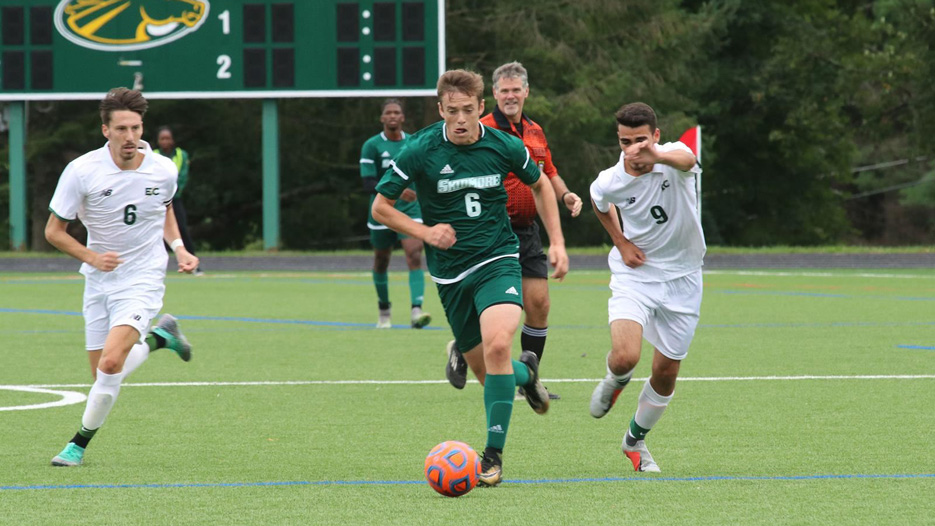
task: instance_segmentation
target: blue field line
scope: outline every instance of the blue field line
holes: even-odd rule
[[[928,350],[935,350],[935,346],[908,345],[898,345],[895,347],[905,349]]]
[[[648,477],[644,476],[626,477],[602,477],[504,480],[508,484],[549,484],[623,482],[698,482],[767,481],[847,480],[926,479],[935,478],[935,472],[922,474],[838,474],[786,476],[708,476],[686,477]],[[166,489],[189,488],[229,488],[252,487],[309,486],[371,486],[394,485],[416,485],[427,484],[422,480],[350,480],[346,481],[288,481],[209,483],[159,483],[137,484],[93,484],[0,486],[0,491],[70,490],[78,489]]]

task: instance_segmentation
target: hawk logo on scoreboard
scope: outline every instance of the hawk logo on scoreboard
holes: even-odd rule
[[[55,11],[55,26],[60,34],[75,44],[92,49],[104,51],[121,51],[147,49],[169,43],[197,30],[205,21],[210,7],[208,0],[61,0]]]

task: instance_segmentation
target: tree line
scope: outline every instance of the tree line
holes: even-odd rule
[[[447,67],[473,69],[488,79],[497,65],[517,59],[529,70],[531,92],[525,111],[545,128],[560,175],[587,203],[588,184],[619,156],[612,113],[625,102],[643,101],[657,109],[663,141],[676,140],[685,129],[698,123],[703,127],[703,223],[709,244],[752,246],[852,243],[930,244],[935,227],[935,129],[935,3],[931,0],[765,0],[756,2],[737,0],[449,0],[446,5]],[[281,247],[286,250],[367,247],[366,208],[368,200],[359,180],[358,161],[362,142],[379,131],[380,98],[280,99]],[[185,193],[191,227],[199,249],[226,250],[262,247],[260,102],[253,100],[152,100],[144,138],[154,144],[157,126],[172,125],[178,144],[192,154],[191,177]],[[29,103],[27,154],[30,248],[48,250],[42,233],[57,178],[68,161],[103,144],[95,102]],[[597,245],[607,242],[599,225],[587,211],[578,218],[563,217],[569,245]],[[408,132],[439,120],[434,97],[405,99]],[[0,188],[0,246],[9,247],[7,177]],[[0,172],[6,171],[8,141],[1,141]],[[494,105],[488,85],[487,110]]]

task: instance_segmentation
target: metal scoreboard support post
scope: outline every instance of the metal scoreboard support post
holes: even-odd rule
[[[11,243],[16,251],[25,248],[25,187],[15,197],[12,191],[18,182],[25,184],[25,160],[14,130],[25,130],[24,100],[98,100],[112,87],[123,86],[141,89],[148,99],[188,99],[263,98],[263,160],[264,248],[273,249],[279,246],[278,122],[276,98],[336,97],[431,96],[445,64],[444,0],[0,0],[0,103],[10,101]]]

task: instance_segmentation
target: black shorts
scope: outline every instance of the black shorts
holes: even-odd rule
[[[539,228],[538,224],[534,222],[531,226],[522,226],[512,225],[512,229],[518,238],[519,242],[519,261],[523,277],[548,279],[548,261],[547,257],[544,253],[539,233]]]

